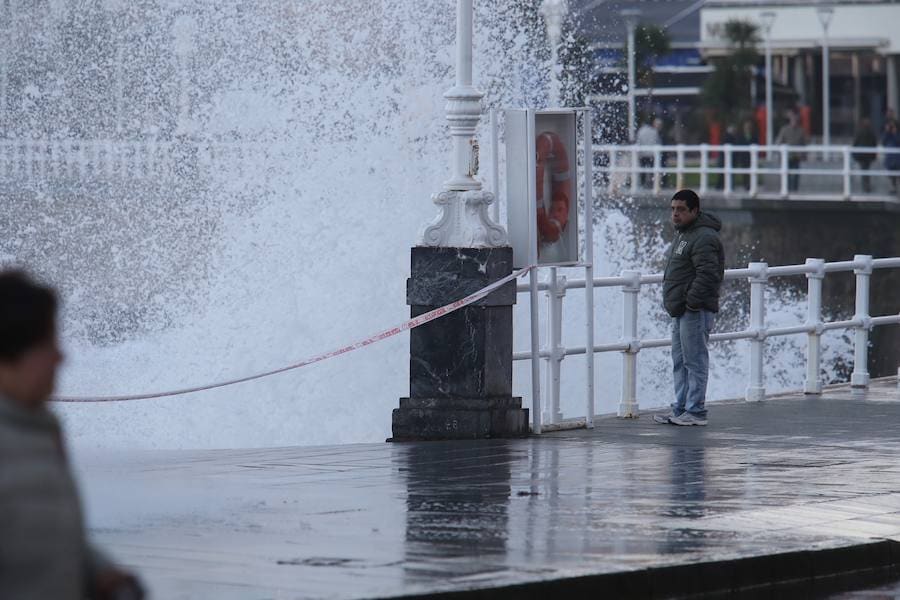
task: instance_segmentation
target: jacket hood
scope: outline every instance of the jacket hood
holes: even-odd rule
[[[717,216],[711,213],[701,211],[696,219],[691,224],[686,227],[678,228],[681,231],[687,231],[699,227],[707,227],[711,228],[717,232],[721,230],[722,222]]]

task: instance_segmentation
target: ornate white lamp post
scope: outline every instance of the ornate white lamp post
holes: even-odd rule
[[[823,76],[823,146],[830,146],[830,67],[828,31],[834,12],[832,6],[818,6],[816,12],[823,29],[823,42],[822,46]],[[828,155],[827,150],[823,154],[827,160]]]
[[[771,37],[771,31],[776,17],[776,13],[772,11],[764,11],[760,16],[765,38],[765,97],[766,119],[766,144],[769,145],[773,144],[774,135],[773,130],[773,91]]]
[[[548,40],[551,56],[550,102],[551,106],[558,103],[562,104],[560,80],[559,76],[561,68],[559,61],[558,50],[561,44],[562,28],[568,9],[566,0],[543,0],[540,11],[546,25]]]
[[[475,178],[478,168],[477,145],[475,135],[482,111],[481,100],[484,94],[473,86],[472,69],[473,43],[473,0],[458,0],[457,13],[457,62],[456,85],[444,94],[446,101],[445,109],[453,144],[450,179],[445,182],[443,191],[433,195],[432,199],[443,211],[436,220],[424,229],[420,241],[420,246],[445,247],[498,247],[507,245],[507,236],[504,228],[493,222],[486,209],[495,199],[491,192],[483,191],[481,182]]]
[[[635,50],[635,30],[638,19],[641,14],[640,9],[626,9],[621,11],[621,15],[625,20],[627,28],[627,57],[628,85],[627,97],[628,105],[628,127],[629,141],[633,143],[635,141],[636,129],[636,114],[635,99],[636,77]]]
[[[521,398],[512,397],[512,307],[516,299],[516,281],[511,281],[483,299],[410,331],[410,394],[392,414],[392,441],[523,436],[528,433],[528,411],[521,408]],[[446,92],[446,114],[453,142],[451,174],[442,191],[432,196],[442,213],[424,229],[418,245],[411,250],[411,271],[407,286],[407,301],[413,317],[461,299],[512,273],[513,251],[509,246],[505,229],[491,220],[487,209],[495,197],[477,181],[478,159],[475,135],[481,114],[481,93],[472,84],[473,0],[457,0],[457,70],[455,86]]]

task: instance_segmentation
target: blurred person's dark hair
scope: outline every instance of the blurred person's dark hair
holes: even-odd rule
[[[54,290],[33,281],[25,272],[17,270],[0,271],[0,361],[12,363],[33,347],[52,338],[54,334],[58,301]]]

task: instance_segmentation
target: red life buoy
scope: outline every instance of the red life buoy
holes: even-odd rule
[[[536,139],[537,166],[536,171],[536,187],[538,232],[542,242],[556,242],[565,230],[568,222],[571,189],[568,156],[564,145],[558,134],[551,132],[542,132]],[[549,211],[545,208],[543,200],[545,166],[549,163],[552,174],[551,199]]]

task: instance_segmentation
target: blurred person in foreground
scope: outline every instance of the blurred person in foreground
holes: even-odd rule
[[[12,600],[133,600],[145,597],[135,576],[118,568],[88,543],[78,493],[65,453],[62,431],[56,418],[46,407],[54,388],[56,372],[63,359],[58,343],[56,328],[57,298],[52,290],[32,282],[24,273],[13,271],[0,272],[0,597]]]

